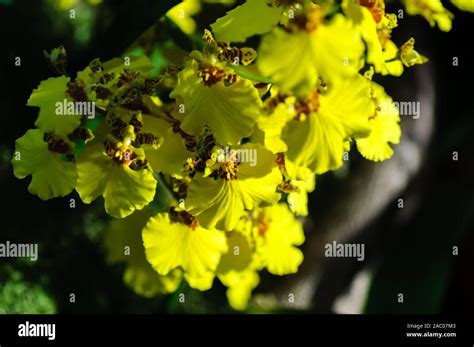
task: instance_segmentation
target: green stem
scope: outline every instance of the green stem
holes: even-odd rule
[[[395,56],[395,57],[388,60],[385,60],[385,63],[387,63],[395,61],[399,59],[398,56]]]
[[[258,76],[248,72],[244,70],[240,67],[227,62],[227,66],[233,69],[236,74],[244,78],[254,81],[264,83],[271,84],[272,82],[271,78],[262,76]]]

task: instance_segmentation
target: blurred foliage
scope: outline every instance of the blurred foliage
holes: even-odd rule
[[[7,268],[8,269],[3,269],[1,277],[5,278],[0,282],[0,314],[17,314],[21,313],[34,314],[49,314],[57,312],[55,301],[40,285],[27,282],[25,280],[20,272]]]

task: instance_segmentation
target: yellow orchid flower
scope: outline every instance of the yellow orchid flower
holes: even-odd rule
[[[387,95],[382,87],[372,82],[373,98],[376,104],[376,108],[374,113],[370,118],[371,131],[368,137],[356,139],[357,147],[360,153],[367,159],[374,161],[382,161],[390,158],[393,154],[393,150],[388,143],[398,144],[401,136],[401,131],[399,123],[400,119],[398,110],[394,104],[391,98]]]
[[[194,60],[190,60],[179,74],[179,83],[169,96],[175,98],[177,106],[173,114],[181,123],[181,129],[190,135],[198,135],[202,134],[206,126],[211,129],[217,141],[224,145],[228,144],[232,145],[237,144],[242,138],[252,134],[257,119],[260,115],[261,101],[257,90],[249,80],[243,79],[231,74],[227,68],[219,66],[219,64],[199,63]],[[230,79],[226,83],[226,78]]]
[[[296,246],[302,245],[305,239],[303,229],[301,224],[290,211],[286,205],[281,203],[255,211],[256,216],[253,230],[256,242],[256,255],[259,265],[268,269],[269,272],[276,275],[283,275],[296,273],[299,266],[303,260],[303,253]]]
[[[305,167],[318,174],[339,168],[342,164],[345,144],[348,138],[355,138],[367,136],[371,132],[368,119],[375,107],[370,98],[370,82],[358,75],[329,89],[326,94],[313,93],[309,100],[303,100],[301,107],[301,112],[300,116],[289,122],[283,132],[282,138],[288,144],[288,150],[286,154],[286,168],[289,172],[294,171],[299,167]],[[294,169],[291,164],[296,165]],[[289,174],[295,178],[294,174]]]
[[[332,84],[356,74],[362,57],[364,47],[359,31],[355,30],[352,22],[341,14],[336,14],[327,24],[324,18],[324,14],[319,7],[309,7],[304,14],[298,14],[298,18],[289,23],[295,23],[290,31],[280,28],[275,28],[271,33],[264,35],[258,51],[259,57],[257,64],[263,75],[270,77],[275,84],[284,92],[293,92],[299,96],[307,94],[316,87],[319,77],[323,78],[327,83]]]
[[[115,219],[110,221],[104,236],[104,244],[107,254],[107,259],[109,263],[126,263],[126,267],[123,276],[124,282],[138,294],[147,297],[152,297],[161,294],[166,294],[174,292],[178,287],[182,279],[182,271],[178,269],[172,271],[166,276],[160,275],[154,270],[146,258],[141,233],[148,220],[153,214],[147,210],[141,210],[122,220]]]
[[[15,152],[12,159],[13,171],[15,176],[22,179],[29,175],[33,176],[28,187],[29,191],[44,200],[67,195],[73,190],[77,179],[76,166],[73,161],[72,144],[66,139],[55,135],[51,133],[44,133],[38,129],[31,129],[16,141]]]
[[[175,269],[182,269],[186,280],[192,286],[202,290],[209,289],[216,269],[223,253],[227,250],[225,234],[221,231],[214,229],[206,229],[199,225],[195,218],[187,212],[171,210],[171,213],[160,213],[150,219],[144,228],[142,236],[147,259],[158,273],[162,275],[167,275]]]
[[[420,15],[424,17],[429,23],[432,27],[436,25],[440,28],[439,29],[446,32],[451,30],[453,14],[444,8],[441,0],[406,0],[404,1],[407,13],[411,15]]]
[[[185,202],[186,210],[193,214],[202,225],[209,228],[217,228],[228,231],[234,229],[245,210],[251,210],[263,203],[275,203],[280,199],[280,194],[276,192],[276,187],[281,181],[281,175],[275,163],[275,156],[261,145],[247,144],[235,148],[234,153],[242,153],[241,157],[231,158],[225,158],[217,164],[217,168],[207,177],[201,174],[195,176],[190,184]],[[255,158],[255,163],[248,159]]]
[[[401,61],[406,67],[410,67],[415,65],[418,64],[422,64],[428,61],[428,59],[424,56],[418,53],[414,48],[415,42],[415,38],[411,38],[401,46],[399,50],[399,56]]]

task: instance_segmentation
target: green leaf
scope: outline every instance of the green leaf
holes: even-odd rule
[[[162,133],[163,137],[163,142],[158,149],[145,149],[146,156],[155,172],[160,172],[178,177],[181,177],[185,174],[184,169],[184,163],[188,158],[192,158],[194,154],[185,148],[184,141],[180,134],[174,132],[170,126],[166,132]]]

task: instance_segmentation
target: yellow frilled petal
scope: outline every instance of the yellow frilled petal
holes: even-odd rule
[[[227,239],[228,249],[226,253],[222,256],[221,260],[217,269],[217,274],[225,274],[231,271],[243,271],[248,268],[251,264],[253,255],[250,243],[248,237],[242,233],[237,231],[227,232]]]
[[[174,113],[175,117],[182,119],[181,128],[187,133],[194,135],[200,135],[203,131],[204,126],[209,126],[219,144],[235,144],[242,138],[252,134],[256,120],[260,115],[261,101],[257,90],[249,80],[241,78],[227,87],[222,80],[210,86],[204,85],[203,80],[198,74],[196,61],[189,61],[184,70],[179,73],[179,83],[169,96],[175,98],[177,103],[177,109]]]
[[[183,1],[169,10],[166,15],[169,18],[186,34],[192,34],[196,29],[196,24],[192,16],[196,14],[201,10],[201,6],[199,0],[183,0]]]
[[[452,0],[452,3],[460,9],[464,11],[474,12],[474,1],[468,0]]]
[[[84,69],[77,72],[77,78],[72,82],[79,85],[82,92],[86,94],[88,101],[94,102],[97,108],[105,110],[109,106],[111,99],[110,95],[103,98],[98,95],[96,88],[103,87],[113,94],[123,94],[117,90],[122,89],[137,83],[144,83],[144,77],[153,66],[149,58],[145,56],[137,57],[133,57],[119,58],[114,58],[101,64],[98,58],[94,60]],[[131,80],[122,84],[123,80],[120,76],[124,74],[130,75],[125,80],[130,79],[130,76],[134,76]],[[119,83],[119,78],[122,81]],[[133,70],[132,74],[129,73]]]
[[[370,130],[367,120],[367,116],[373,114],[375,108],[370,97],[370,83],[364,78],[359,75],[357,75],[336,85],[325,94],[320,95],[320,108],[318,112],[324,116],[330,118],[334,118],[339,120],[343,126],[344,130],[348,137],[362,137],[367,136]]]
[[[219,280],[228,288],[226,294],[230,305],[233,309],[238,310],[245,310],[249,301],[251,297],[252,290],[258,286],[260,279],[258,273],[253,270],[246,270],[244,271],[229,271],[228,273],[224,274],[218,276]]]
[[[277,28],[263,37],[259,50],[257,63],[263,75],[271,77],[273,81],[284,92],[294,91],[297,95],[303,95],[308,93],[315,87],[319,77],[321,77],[330,84],[357,73],[359,62],[364,50],[364,46],[358,31],[354,30],[353,23],[341,14],[336,14],[329,24],[321,24],[312,31],[298,31],[290,33],[281,28]]]
[[[227,240],[228,246],[228,252],[224,254],[216,271],[219,279],[228,289],[226,293],[231,307],[237,310],[244,310],[251,296],[251,292],[259,284],[259,277],[253,264],[253,250],[251,247],[248,236],[236,231],[233,231],[228,234]]]
[[[296,189],[288,193],[287,201],[291,211],[297,215],[304,217],[308,215],[308,193],[312,192],[315,188],[315,175],[311,173],[306,180],[301,181],[297,180],[293,180],[290,182]]]
[[[124,218],[132,213],[136,210],[140,210],[151,202],[154,198],[157,181],[153,176],[153,172],[149,167],[136,170],[131,169],[129,165],[125,164],[117,164],[105,154],[103,144],[101,143],[95,143],[88,146],[80,155],[77,162],[78,179],[76,189],[82,199],[87,205],[98,197],[103,195],[105,202],[105,209],[107,213],[117,218]],[[135,149],[135,152],[144,158],[144,153],[142,149]]]
[[[162,138],[161,143],[157,149],[150,146],[143,146],[148,161],[155,172],[160,172],[177,177],[182,177],[184,173],[184,164],[188,158],[193,157],[193,153],[187,150],[185,147],[184,141],[180,134],[173,131],[173,127],[166,121],[157,117],[147,115],[143,115],[143,125],[142,132],[149,133]],[[149,97],[145,97],[144,104],[151,108],[157,108],[157,106]]]
[[[48,143],[43,140],[44,133],[36,128],[28,131],[23,136],[16,141],[15,152],[12,161],[14,175],[18,178],[23,178],[32,174],[32,179],[28,189],[31,193],[36,195],[43,200],[47,200],[56,197],[64,196],[70,193],[74,188],[77,178],[76,168],[74,163],[62,159],[60,154],[52,152],[48,150]]]
[[[252,260],[252,251],[248,239],[242,234],[238,232],[230,232],[225,234],[227,235],[227,251],[222,256],[215,273],[211,272],[206,273],[204,276],[197,277],[193,277],[186,274],[185,279],[191,287],[203,291],[210,289],[212,286],[215,274],[217,274],[221,282],[225,285],[234,287],[239,286],[238,280],[234,279],[230,282],[225,280],[233,278],[230,276],[240,276],[241,272],[246,271]],[[250,290],[249,288],[248,297],[250,297],[251,288]],[[231,289],[229,287],[228,294]]]
[[[174,292],[178,287],[181,282],[182,276],[181,270],[177,269],[164,276],[158,274],[152,267],[146,258],[141,233],[143,228],[150,217],[151,213],[145,210],[141,210],[121,220],[111,220],[105,232],[104,244],[106,249],[108,262],[113,263],[126,262],[126,266],[123,278],[125,283],[138,294],[148,298],[160,294],[165,294]]]
[[[374,83],[373,85],[374,91],[374,97],[377,101],[378,107],[375,116],[370,118],[371,132],[367,138],[356,139],[357,147],[360,153],[367,159],[374,161],[382,161],[390,158],[393,154],[393,150],[388,143],[398,144],[401,136],[401,131],[399,123],[400,119],[398,110],[393,103],[391,98],[387,95],[382,87]]]
[[[313,173],[311,169],[307,167],[304,160],[303,160],[298,164],[296,164],[289,159],[287,157],[285,160],[285,168],[288,175],[288,178],[299,180],[305,180],[309,178]]]
[[[109,75],[108,82],[104,85],[110,86],[116,83],[119,77],[124,71],[126,69],[133,70],[145,74],[153,68],[153,65],[147,56],[143,56],[137,57],[133,56],[129,58],[129,65],[125,65],[125,60],[122,58],[114,58],[102,63],[102,70],[97,72],[93,72],[92,66],[96,64],[98,60],[93,60],[85,69],[77,72],[77,78],[83,81],[87,86],[91,87],[93,84],[98,83],[105,73]],[[88,97],[91,98],[95,95],[88,93]],[[109,76],[113,76],[112,80]],[[99,102],[99,99],[94,101]]]
[[[177,268],[182,268],[188,281],[196,287],[200,287],[207,283],[209,278],[209,274],[215,271],[219,263],[221,256],[227,249],[225,234],[221,231],[213,229],[206,229],[200,226],[189,226],[176,222],[170,220],[169,214],[165,213],[160,213],[150,219],[143,231],[143,240],[146,252],[146,257],[156,271],[160,274],[165,275]]]
[[[441,1],[442,0],[405,0],[405,4],[406,8],[408,14],[413,15],[421,15],[429,22],[432,27],[436,25],[440,28],[439,29],[446,32],[451,30],[453,17],[452,13],[445,9]]]
[[[358,75],[337,85],[326,94],[320,95],[320,104],[318,112],[311,113],[302,121],[294,120],[290,121],[283,133],[283,139],[288,146],[287,158],[288,158],[287,169],[291,170],[291,163],[298,167],[306,167],[318,175],[342,166],[345,140],[350,137],[364,137],[370,133],[369,116],[373,114],[375,107],[370,97],[370,82]]]
[[[289,159],[294,163],[296,167],[307,167],[313,172],[320,174],[339,168],[342,164],[343,148],[343,144],[345,136],[342,125],[338,121],[331,118],[321,117],[313,112],[304,122],[294,121],[290,122],[286,130],[284,138],[289,147],[287,154]]]
[[[143,124],[140,130],[141,133],[147,133],[152,134],[157,137],[158,137],[163,133],[170,127],[170,123],[158,117],[153,115],[141,114]]]
[[[185,173],[184,168],[184,164],[188,158],[193,157],[193,153],[187,150],[185,147],[183,138],[177,133],[176,134],[170,126],[163,134],[163,141],[158,149],[145,149],[146,156],[155,172],[162,172],[181,179]]]
[[[282,131],[285,126],[295,115],[295,111],[291,104],[279,103],[271,115],[263,115],[257,120],[258,127],[262,130],[264,146],[273,153],[286,152],[288,147],[281,137]]]
[[[226,15],[218,19],[215,23],[211,24],[212,30],[217,40],[225,42],[243,42],[249,37],[254,35],[267,33],[279,22],[282,12],[282,7],[270,7],[267,0],[247,0],[245,3],[226,13]]]
[[[367,46],[367,62],[373,65],[377,73],[380,73],[384,71],[384,59],[382,46],[377,31],[377,25],[370,11],[365,7],[359,5],[350,0],[348,0],[343,3],[344,10],[346,14],[356,25],[357,30],[359,30],[361,35]]]
[[[293,215],[285,204],[278,204],[261,209],[258,220],[259,222],[257,229],[256,254],[262,266],[266,267],[270,273],[277,275],[283,275],[296,273],[299,266],[303,260],[303,252],[294,246],[301,245],[305,239],[302,225]]]
[[[187,211],[193,214],[202,225],[211,228],[216,227],[223,230],[230,230],[234,229],[245,210],[250,210],[262,203],[275,203],[280,199],[280,194],[276,192],[276,187],[281,181],[281,175],[275,164],[273,154],[261,146],[247,144],[238,148],[243,149],[256,151],[256,165],[252,166],[248,163],[240,163],[237,171],[236,178],[227,180],[223,178],[215,179],[198,175],[191,182],[185,202]]]
[[[152,297],[158,294],[167,294],[175,292],[179,286],[183,278],[182,271],[178,269],[171,272],[165,276],[158,275],[147,262],[146,266],[143,262],[143,266],[137,265],[128,266],[125,271],[123,279],[125,283],[133,289],[136,293],[145,297]]]
[[[210,227],[215,227],[225,230],[232,230],[246,209],[251,209],[263,202],[273,203],[279,200],[280,196],[276,191],[276,187],[281,180],[281,175],[277,168],[274,168],[269,175],[259,178],[251,178],[240,180],[224,181],[226,180],[216,180],[199,176],[191,182],[186,201],[186,207],[191,213],[195,214],[199,222]]]
[[[385,66],[387,73],[394,76],[401,76],[404,70],[403,64],[401,60],[397,58],[398,54],[398,48],[393,41],[389,40],[386,44],[384,53],[383,53],[385,62],[386,60]]]
[[[30,106],[36,106],[40,108],[39,115],[35,123],[36,126],[41,130],[45,132],[53,132],[58,135],[67,135],[80,125],[81,119],[81,115],[71,115],[59,114],[62,112],[58,112],[56,105],[63,105],[64,100],[70,101],[66,94],[67,84],[70,80],[69,77],[61,76],[59,77],[53,77],[41,82],[37,89],[35,89],[28,100],[27,105]]]

